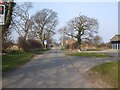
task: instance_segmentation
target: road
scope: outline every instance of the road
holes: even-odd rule
[[[109,87],[104,84],[104,82],[90,78],[87,72],[90,68],[98,64],[105,63],[103,62],[108,62],[113,60],[113,58],[100,58],[90,57],[92,58],[84,57],[65,56],[61,51],[57,50],[51,50],[46,53],[35,57],[29,62],[17,69],[11,72],[4,76],[3,77],[3,88],[104,88]]]

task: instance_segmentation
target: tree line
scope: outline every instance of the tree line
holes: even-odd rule
[[[2,51],[6,51],[5,50],[13,45],[11,37],[13,32],[15,32],[19,35],[18,40],[18,44],[20,49],[21,47],[24,51],[28,51],[29,50],[28,46],[29,47],[27,40],[30,39],[28,40],[35,43],[33,44],[39,44],[31,40],[37,39],[41,42],[39,43],[41,48],[44,48],[44,40],[47,40],[48,44],[48,45],[52,43],[54,38],[53,37],[56,33],[56,27],[58,24],[58,17],[57,12],[54,11],[50,9],[43,9],[36,12],[35,14],[31,15],[30,16],[30,11],[33,7],[32,3],[28,2],[27,2],[20,4],[12,2],[5,2],[6,12],[5,13],[5,25],[1,26],[2,28]],[[98,23],[97,19],[91,18],[81,14],[78,14],[80,15],[74,18],[69,21],[68,22],[66,26],[62,27],[58,30],[60,33],[62,37],[62,40],[69,36],[77,39],[77,42],[79,46],[78,48],[81,49],[80,44],[81,46],[82,41],[98,43],[100,43],[101,39],[101,37],[96,35],[98,32],[99,23]]]

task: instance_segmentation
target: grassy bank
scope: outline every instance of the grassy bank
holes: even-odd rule
[[[90,69],[93,73],[97,73],[95,74],[99,77],[109,85],[113,87],[118,87],[118,63],[116,62],[108,62],[110,63],[106,63],[99,65],[98,65]]]
[[[103,53],[93,53],[81,52],[76,52],[74,53],[68,53],[65,55],[73,56],[77,56],[90,57],[112,57],[108,55]]]

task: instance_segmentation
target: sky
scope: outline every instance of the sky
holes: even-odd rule
[[[16,0],[14,1],[21,2],[29,2],[27,1],[32,2],[118,2],[120,0]]]
[[[58,13],[58,21],[59,21],[58,25],[56,29],[58,29],[63,26],[65,26],[67,22],[75,17],[79,16],[80,13],[86,16],[97,19],[99,23],[98,35],[100,35],[103,39],[104,42],[109,42],[112,37],[116,34],[118,33],[118,3],[116,2],[35,2],[33,3],[33,7],[30,11],[30,14],[33,15],[38,11],[39,11],[45,8],[51,9],[56,12]],[[58,38],[58,34],[54,37],[57,38]]]

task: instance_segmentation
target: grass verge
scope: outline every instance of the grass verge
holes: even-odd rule
[[[106,63],[103,63],[105,64],[98,65],[90,69],[90,72],[91,70],[94,74],[95,72],[98,77],[99,77],[109,85],[116,88],[118,87],[118,63],[116,62],[110,62]]]
[[[112,57],[108,55],[103,53],[91,53],[81,52],[77,52],[75,53],[68,53],[65,55],[74,56],[78,56],[91,57]]]
[[[5,55],[2,55],[2,71],[3,73],[16,68],[24,64],[30,60],[34,55],[38,54],[42,54],[46,51],[51,50],[49,49],[44,49],[46,50],[36,51],[29,52],[17,51],[13,51]]]
[[[23,52],[17,51],[19,52],[13,52],[9,54],[5,55],[2,56],[2,71],[3,73],[9,71],[9,70],[17,68],[19,66],[24,64],[32,58],[35,54],[33,53]]]

